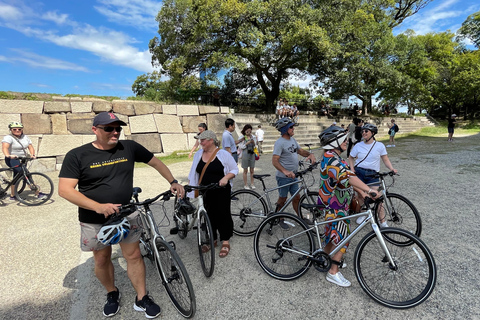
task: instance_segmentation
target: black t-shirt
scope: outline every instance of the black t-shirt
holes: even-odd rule
[[[448,128],[454,128],[455,126],[455,119],[450,119],[452,118],[448,119]]]
[[[203,185],[207,185],[213,183],[217,183],[225,176],[224,171],[224,167],[220,160],[216,157],[215,158],[208,166],[203,176],[202,180],[200,184]],[[200,174],[206,164],[201,158],[196,168],[196,172]]]
[[[59,176],[61,178],[67,178],[78,179],[78,190],[87,197],[100,203],[128,204],[131,198],[133,184],[134,162],[141,162],[147,163],[152,159],[153,154],[141,145],[131,140],[121,140],[113,149],[107,150],[100,150],[94,147],[91,143],[81,146],[70,151],[65,156]],[[106,221],[104,216],[93,211],[78,207],[79,217],[80,222],[101,224]]]

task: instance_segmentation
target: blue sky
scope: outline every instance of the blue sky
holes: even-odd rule
[[[148,45],[150,39],[157,35],[158,26],[155,17],[161,7],[161,1],[141,0],[54,0],[42,1],[28,0],[0,0],[0,91],[34,92],[63,94],[88,94],[102,96],[115,96],[123,98],[133,95],[130,88],[138,75],[153,71]],[[407,29],[412,29],[418,34],[450,30],[455,32],[469,15],[480,10],[479,0],[435,0],[425,8],[404,22],[395,32],[401,32]],[[304,86],[308,86],[308,80],[291,82]]]

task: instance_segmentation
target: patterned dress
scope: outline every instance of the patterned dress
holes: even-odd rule
[[[328,150],[324,154],[321,164],[320,177],[321,179],[319,193],[319,204],[322,204],[331,209],[326,213],[325,221],[348,216],[349,208],[354,193],[352,185],[350,186],[348,178],[356,175],[350,170],[346,161],[344,160],[332,150]],[[349,226],[350,220],[343,220],[325,225],[326,243],[333,241],[335,246],[342,240],[350,234]],[[344,254],[348,246],[347,243],[341,250]]]

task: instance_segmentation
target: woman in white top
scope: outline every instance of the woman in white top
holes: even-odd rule
[[[200,123],[198,126],[198,131],[199,131],[197,135],[196,136],[200,135],[203,131],[207,130],[207,125],[204,123]],[[188,157],[191,158],[194,152],[199,146],[200,144],[198,139],[196,139],[196,141],[189,154]]]
[[[8,127],[10,131],[10,134],[4,137],[2,141],[2,151],[5,156],[5,161],[8,167],[14,168],[14,175],[21,171],[20,162],[18,159],[19,155],[24,157],[28,155],[35,159],[35,152],[31,140],[23,132],[23,124],[19,122],[11,122]],[[14,192],[14,185],[11,188],[11,195],[10,200],[15,201]]]
[[[362,141],[356,144],[351,151],[348,160],[352,171],[356,173],[357,177],[363,182],[373,188],[372,186],[379,187],[379,178],[369,177],[369,175],[376,173],[380,171],[380,160],[382,160],[387,168],[391,171],[398,172],[393,167],[388,157],[385,145],[382,143],[375,140],[374,136],[379,132],[375,125],[366,123],[362,128]],[[386,221],[382,221],[383,218],[380,213],[379,217],[382,227],[388,227]],[[366,217],[360,217],[357,221],[357,223],[361,223]],[[356,199],[360,201],[364,199]]]

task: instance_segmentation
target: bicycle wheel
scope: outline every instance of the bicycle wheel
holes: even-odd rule
[[[422,227],[421,217],[416,208],[408,199],[401,195],[392,193],[387,193],[387,198],[388,204],[386,205],[383,197],[381,201],[376,203],[374,209],[374,218],[377,224],[379,224],[379,215],[381,208],[385,214],[388,226],[402,229],[414,234],[420,238]],[[408,245],[408,243],[395,243],[399,245],[405,244]],[[392,239],[386,238],[390,241],[395,241]]]
[[[180,314],[186,318],[190,318],[194,316],[196,309],[196,301],[193,287],[187,272],[180,258],[174,249],[167,242],[160,238],[156,238],[154,251],[155,249],[156,263],[158,272],[166,291],[174,306]]]
[[[23,178],[18,180],[15,184],[15,196],[19,202],[29,206],[36,206],[44,203],[50,199],[54,191],[54,186],[52,181],[49,177],[42,173],[29,173]],[[25,190],[21,191],[23,186]]]
[[[286,213],[278,213],[271,216],[261,223],[254,237],[254,250],[257,261],[265,272],[269,275],[280,280],[292,280],[298,278],[307,272],[312,263],[308,257],[314,250],[314,243],[310,232],[305,232],[308,228],[301,219],[294,215]]]
[[[317,204],[318,194],[318,192],[308,191],[307,192],[308,197],[304,194],[302,194],[299,201],[298,212],[299,216],[308,223],[311,223],[315,217],[313,215],[320,216],[322,213],[316,210],[314,214],[312,215],[312,212],[301,207],[301,204],[305,203],[316,204]]]
[[[197,233],[198,237],[198,246],[201,266],[204,273],[206,277],[210,277],[214,273],[215,258],[214,239],[213,232],[210,220],[206,212],[202,210],[199,213]]]
[[[186,220],[186,216],[182,215],[179,215],[175,210],[175,214],[173,219],[175,223],[175,225],[178,231],[177,233],[179,237],[179,238],[184,239],[186,238],[188,232],[186,224],[185,225],[184,220]],[[175,203],[174,208],[177,208],[177,203],[178,199],[176,197],[175,199]],[[178,215],[179,218],[180,216],[180,221],[178,217],[175,215]]]
[[[366,235],[357,246],[354,257],[355,271],[356,276],[363,290],[375,301],[387,307],[398,309],[406,309],[419,305],[427,299],[435,287],[437,272],[433,256],[425,244],[416,236],[404,230],[395,228],[386,228],[382,230],[382,235],[396,241],[385,241],[386,246],[395,263],[395,268],[387,260],[376,235],[373,231]],[[395,242],[412,244],[408,246],[399,246]]]
[[[268,208],[265,201],[257,192],[250,190],[237,190],[231,194],[231,213],[234,225],[233,231],[236,235],[243,236],[249,236],[254,235],[260,223],[265,219],[268,212]]]

